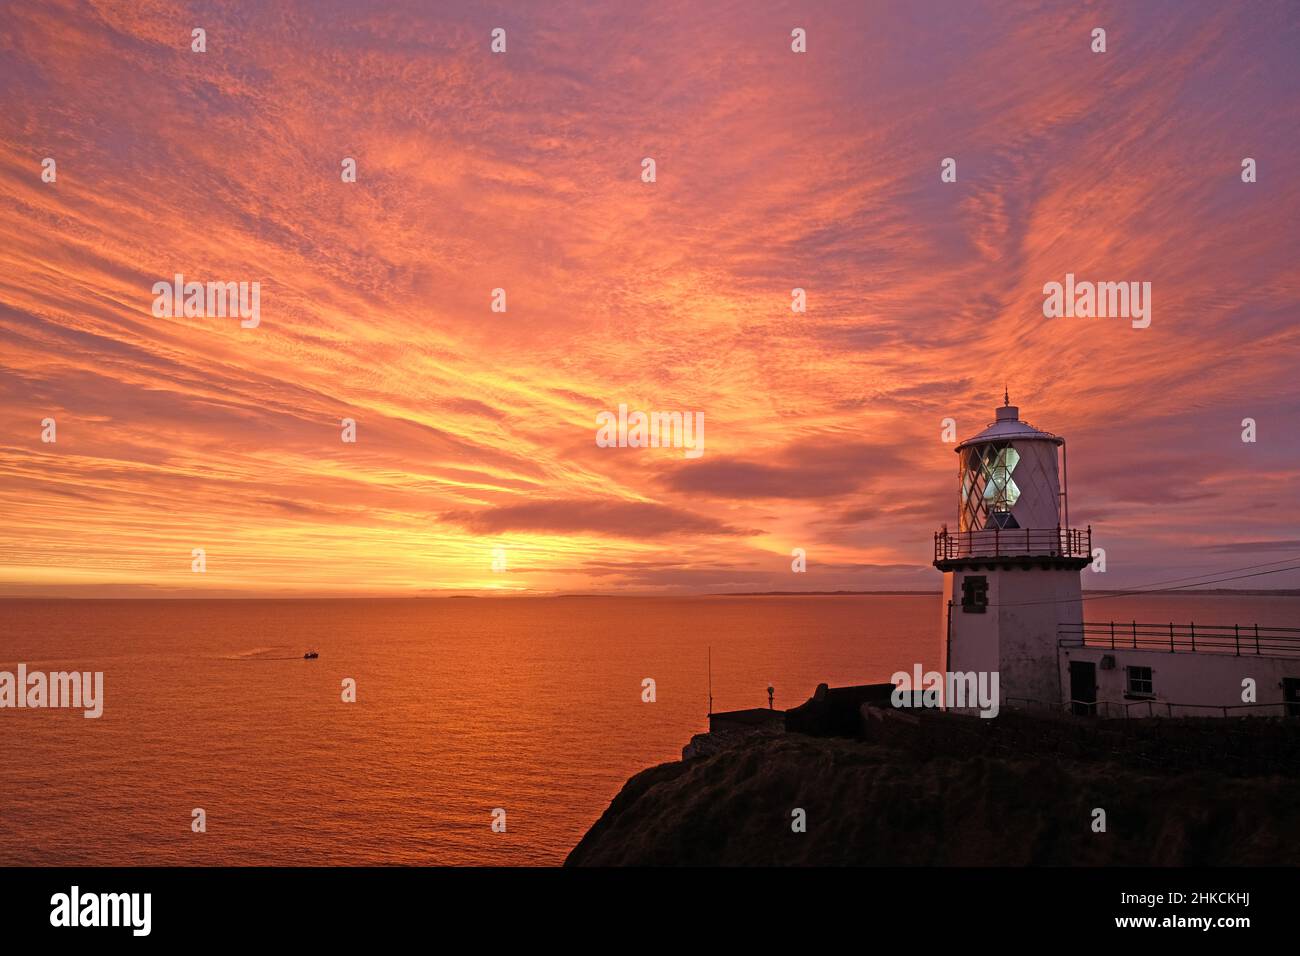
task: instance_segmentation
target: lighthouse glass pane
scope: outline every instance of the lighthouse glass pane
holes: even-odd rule
[[[990,443],[967,449],[963,455],[960,526],[962,530],[977,530],[987,527],[1011,527],[1016,526],[1006,520],[1020,496],[1020,490],[1012,477],[1021,455],[1008,443]],[[1002,515],[996,522],[989,519],[992,514]]]
[[[1002,447],[992,452],[988,458],[988,477],[984,492],[987,510],[994,512],[1008,512],[1015,505],[1020,493],[1011,476],[1019,460],[1019,454],[1011,447]]]

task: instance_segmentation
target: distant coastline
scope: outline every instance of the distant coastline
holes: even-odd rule
[[[1083,596],[1115,595],[1138,596],[1159,594],[1172,596],[1187,595],[1270,596],[1300,596],[1300,589],[1219,589],[1149,590],[1103,589],[1084,590]],[[819,591],[803,591],[717,592],[699,596],[720,597],[795,596],[895,595],[942,595],[940,590],[853,590]]]
[[[515,591],[509,592],[483,591],[409,594],[391,593],[339,595],[333,594],[289,593],[229,593],[179,594],[165,592],[136,594],[0,593],[0,601],[8,600],[165,601],[268,601],[434,600],[477,598],[486,599],[568,599],[646,598],[689,599],[751,597],[940,596],[942,591],[934,589],[884,589],[880,590],[846,590],[760,591],[686,593],[625,592],[586,592],[564,593]],[[1137,597],[1150,595],[1169,596],[1300,597],[1300,589],[1215,589],[1146,590],[1106,589],[1084,590],[1083,598],[1115,595]]]

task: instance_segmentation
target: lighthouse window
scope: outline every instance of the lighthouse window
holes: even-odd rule
[[[1134,695],[1153,696],[1153,688],[1152,669],[1148,667],[1141,667],[1127,666],[1128,693]]]
[[[994,515],[1008,515],[1020,497],[1020,490],[1011,476],[1020,460],[1020,455],[1012,445],[1004,442],[982,445],[967,449],[962,478],[962,530],[975,530],[987,527],[1016,527],[1015,523],[1004,518],[990,518]]]
[[[962,613],[985,613],[988,605],[988,584],[986,576],[966,575],[962,581]]]
[[[1014,448],[1007,446],[999,449],[987,458],[988,480],[983,494],[990,511],[1010,511],[1018,499],[1020,492],[1011,476],[1019,460],[1019,455]]]

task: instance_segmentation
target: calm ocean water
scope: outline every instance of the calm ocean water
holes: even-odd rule
[[[767,685],[775,686],[777,708],[802,703],[822,680],[834,685],[887,680],[894,670],[939,665],[940,597],[870,595],[837,597],[553,598],[297,601],[0,601],[0,670],[103,670],[106,700],[103,718],[87,721],[79,711],[0,710],[0,864],[558,864],[633,772],[676,757],[691,735],[705,729],[709,689],[705,650],[711,646],[715,708],[765,707]],[[1300,598],[1181,595],[1087,601],[1086,619],[1297,625]],[[206,810],[207,833],[191,833],[191,810]],[[357,681],[357,703],[341,702],[341,680]],[[656,680],[657,702],[642,703],[642,679]],[[506,809],[507,832],[492,832],[492,810]],[[319,661],[300,659],[307,647],[320,650]]]

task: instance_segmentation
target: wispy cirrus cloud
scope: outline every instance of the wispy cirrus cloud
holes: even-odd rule
[[[578,532],[624,538],[656,538],[668,535],[753,535],[761,532],[735,528],[717,520],[650,502],[621,501],[557,500],[519,504],[479,510],[443,513],[442,519],[484,534],[518,531],[563,534]]]
[[[938,433],[949,416],[964,438],[984,425],[1005,384],[1032,421],[1070,438],[1071,511],[1126,554],[1116,567],[1212,569],[1210,537],[1231,520],[1233,537],[1265,554],[1298,534],[1295,363],[1300,285],[1291,237],[1300,200],[1298,21],[1291,4],[1100,4],[1082,16],[1074,4],[739,3],[471,8],[455,3],[294,3],[236,9],[155,2],[124,5],[59,1],[6,6],[0,47],[0,491],[0,588],[246,591],[355,588],[404,593],[499,586],[490,551],[509,549],[511,587],[706,590],[787,581],[793,547],[817,556],[798,586],[820,589],[938,585],[926,562],[931,530],[955,516],[955,458]],[[1153,282],[1155,322],[1139,333],[1120,321],[1043,319],[1041,286],[1065,275]],[[708,451],[694,462],[660,449],[596,448],[594,416],[618,405],[705,411]],[[261,282],[263,325],[150,314],[152,282],[186,277]],[[1107,55],[1089,53],[1087,31],[1102,22],[1111,36]],[[194,546],[213,555],[202,583],[188,572]],[[489,29],[508,28],[507,55],[488,53]],[[788,52],[795,22],[809,30],[809,53]],[[1259,159],[1259,183],[1239,182],[1242,156]],[[1239,442],[1241,418],[1259,420],[1259,443]],[[957,158],[959,182],[939,182],[939,160]],[[508,313],[488,311],[492,288],[508,290]],[[809,312],[790,313],[794,286],[808,290]],[[58,420],[58,444],[40,443],[43,418]],[[207,29],[208,53],[189,52],[195,25]],[[644,156],[659,162],[653,187],[638,178]],[[342,158],[358,160],[357,183],[340,182]],[[358,422],[357,443],[339,442],[342,418]],[[40,181],[43,157],[58,160],[57,183]]]

